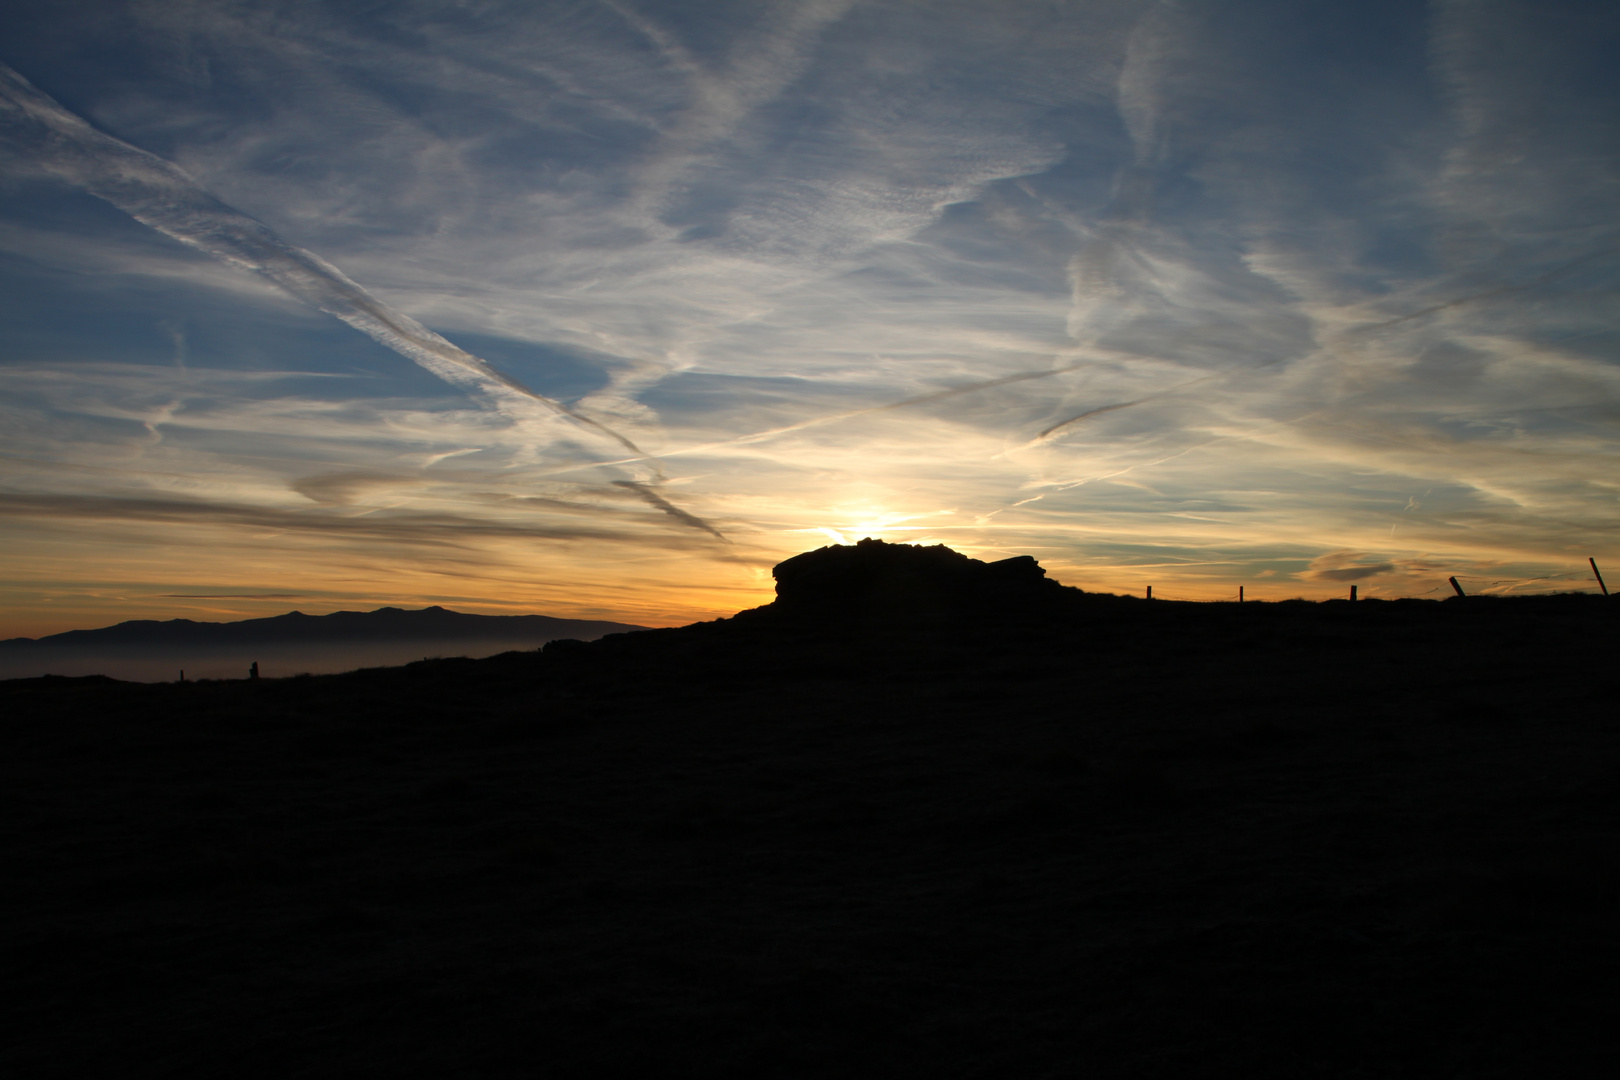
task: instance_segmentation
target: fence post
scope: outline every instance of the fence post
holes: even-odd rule
[[[1602,592],[1605,597],[1609,595],[1605,584],[1601,574],[1595,563],[1595,558],[1589,557],[1589,562]]]
[[[1350,595],[1349,599],[1353,602],[1357,601],[1358,597],[1358,586],[1354,585],[1350,585]]]
[[[1240,585],[1238,601],[1240,603],[1244,602],[1244,586]]]
[[[1451,576],[1449,581],[1457,596],[1461,597],[1466,595],[1463,589],[1458,582],[1456,576]]]

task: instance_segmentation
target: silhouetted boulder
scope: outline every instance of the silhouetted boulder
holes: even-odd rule
[[[774,568],[777,598],[771,609],[779,615],[941,616],[966,615],[1011,604],[1036,603],[1066,591],[1045,576],[1045,570],[1029,555],[988,563],[971,558],[940,544],[926,547],[891,543],[869,538],[852,545],[828,546],[787,559]]]

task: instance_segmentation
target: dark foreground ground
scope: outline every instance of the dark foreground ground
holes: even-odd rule
[[[442,1076],[643,1074],[649,1076],[1081,1076],[1498,1077],[1610,1075],[1620,1057],[1620,719],[1614,697],[1620,605],[1592,597],[1422,603],[1188,605],[1093,598],[1012,623],[863,619],[798,623],[758,616],[502,657],[299,679],[155,686],[64,679],[0,682],[3,852],[0,928],[8,987],[0,1063],[6,1075]]]

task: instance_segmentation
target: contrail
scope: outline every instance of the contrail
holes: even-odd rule
[[[626,436],[556,400],[531,389],[382,302],[316,254],[287,243],[261,223],[220,201],[174,164],[98,130],[42,92],[8,66],[0,62],[0,135],[28,154],[45,170],[108,202],[144,224],[180,242],[266,278],[299,300],[339,319],[448,382],[498,399],[506,395],[537,403],[634,456],[614,464],[648,463],[658,470],[657,459]],[[725,539],[719,531],[640,484],[633,485],[641,496],[684,523]]]
[[[667,458],[764,441],[781,435],[832,424],[855,418],[934,402],[1014,383],[1050,377],[1081,369],[1096,361],[1089,360],[1047,369],[1022,372],[933,392],[885,404],[821,416],[784,426],[712,442],[665,451],[659,458]],[[1044,436],[1085,416],[1142,403],[1150,399],[1216,376],[1207,376],[1131,402],[1104,407],[1070,419],[1050,428],[1030,444],[1041,441]],[[546,475],[562,474],[582,468],[630,463],[634,458],[564,467]]]
[[[708,443],[690,446],[663,452],[659,458],[667,458],[764,441],[781,435],[840,422],[854,418],[932,402],[1012,383],[1048,377],[1087,367],[1088,361],[1050,369],[1020,373],[956,387],[881,405],[826,415],[784,426]],[[627,464],[636,459],[622,459],[617,461],[597,462],[558,469],[543,475],[558,475],[583,468]]]
[[[1514,293],[1534,290],[1550,283],[1601,256],[1613,253],[1614,248],[1604,248],[1578,256],[1528,281],[1515,284],[1507,284],[1426,307],[1407,314],[1353,329],[1351,333],[1364,333],[1387,328],[1443,311]]]
[[[102,199],[159,232],[231,264],[253,271],[302,301],[341,320],[450,383],[497,397],[508,394],[531,400],[648,462],[654,459],[624,435],[554,399],[535,392],[374,297],[321,257],[284,241],[263,224],[220,201],[174,164],[93,128],[4,64],[0,64],[0,132],[48,171]]]
[[[631,491],[647,502],[670,516],[685,526],[706,532],[727,543],[731,542],[725,535],[702,519],[676,506],[645,484],[628,480],[613,480],[611,484]]]
[[[1132,407],[1176,392],[1182,389],[1217,378],[1224,377],[1224,373],[1218,373],[1184,382],[1155,393],[1130,401],[1111,404],[1090,409],[1050,426],[1036,435],[1025,447],[1032,447],[1047,440],[1055,434],[1083,420],[1103,414]]]
[[[1043,441],[1062,429],[1087,418],[1106,413],[1131,407],[1142,403],[1143,399],[1113,404],[1094,408],[1053,425],[1042,431],[1036,437],[1035,442]]]
[[[1015,383],[1055,376],[1089,366],[1093,361],[1088,360],[1055,368],[1022,372],[933,392],[885,404],[821,416],[789,425],[671,452],[665,456],[703,451],[767,440],[781,435],[840,422],[858,417],[926,404]]]

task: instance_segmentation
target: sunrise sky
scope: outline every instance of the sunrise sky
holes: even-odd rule
[[[0,638],[148,617],[221,619],[394,605],[679,624],[767,602],[772,564],[799,551],[862,537],[949,545],[981,559],[1031,554],[1067,585],[1186,598],[1373,596],[1445,596],[1453,573],[1472,591],[1593,588],[1587,556],[1620,569],[1620,333],[1620,8],[1611,3],[1034,0],[652,0],[313,2],[299,0],[10,1],[0,22]]]

